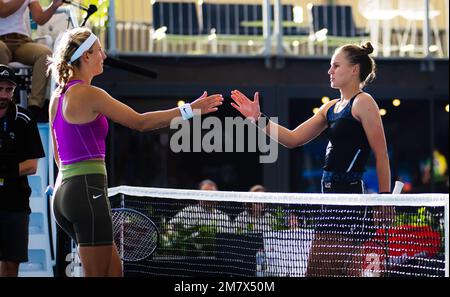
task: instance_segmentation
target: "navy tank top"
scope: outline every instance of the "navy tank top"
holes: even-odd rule
[[[362,125],[359,121],[354,118],[351,112],[352,106],[355,99],[361,92],[359,92],[351,98],[348,104],[339,112],[334,112],[335,105],[331,106],[327,112],[327,117],[328,127],[325,132],[329,142],[326,151],[323,176],[321,180],[329,182],[349,182],[361,180],[371,149],[366,135]]]

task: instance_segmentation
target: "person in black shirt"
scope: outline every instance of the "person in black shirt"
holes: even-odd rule
[[[293,148],[306,144],[324,132],[329,140],[326,152],[322,178],[322,193],[364,193],[365,189],[362,177],[370,151],[374,152],[380,193],[388,193],[391,189],[390,167],[384,130],[378,107],[371,95],[363,91],[364,87],[375,78],[376,63],[370,55],[373,51],[372,45],[368,42],[361,46],[349,44],[338,48],[332,57],[328,73],[331,87],[340,91],[341,97],[324,104],[316,114],[293,130],[288,129],[269,120],[263,130],[267,134],[286,147]],[[318,219],[316,233],[309,259],[307,276],[332,276],[346,274],[359,274],[356,268],[352,273],[342,267],[347,260],[339,257],[354,249],[353,243],[365,239],[357,237],[370,234],[364,224],[367,220],[368,212],[367,207],[356,207],[346,212],[336,207],[325,207]],[[230,104],[245,117],[255,121],[266,120],[260,109],[258,92],[255,93],[253,102],[237,89],[230,93],[234,101]],[[390,217],[391,210],[383,208],[378,211],[383,214],[378,217],[386,218]],[[328,253],[329,247],[335,247],[334,252]]]
[[[28,182],[27,176],[36,173],[38,159],[45,156],[36,122],[32,119],[30,112],[14,104],[12,100],[16,82],[13,70],[6,66],[0,64],[0,199],[0,276],[17,276],[19,263],[28,261],[28,227],[30,210],[29,199],[31,192]]]

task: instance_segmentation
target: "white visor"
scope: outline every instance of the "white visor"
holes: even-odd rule
[[[72,56],[69,63],[71,63],[78,59],[82,54],[91,48],[94,43],[97,39],[96,35],[92,33],[91,34],[78,48]]]

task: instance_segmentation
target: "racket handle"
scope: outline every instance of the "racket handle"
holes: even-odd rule
[[[405,184],[399,181],[396,181],[395,184],[394,188],[392,193],[395,194],[400,194],[404,185]]]

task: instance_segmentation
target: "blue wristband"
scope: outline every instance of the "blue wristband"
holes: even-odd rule
[[[187,120],[193,118],[194,115],[191,107],[189,103],[187,103],[179,107],[183,120]]]

